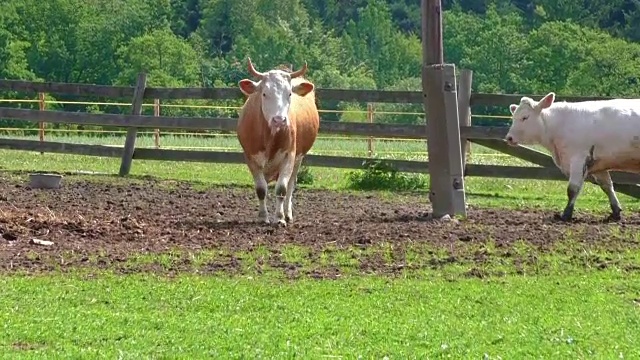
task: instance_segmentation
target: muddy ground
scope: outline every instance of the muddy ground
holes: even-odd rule
[[[603,223],[603,215],[576,214],[577,220],[569,225],[555,222],[551,211],[485,209],[470,207],[468,219],[444,223],[428,219],[430,208],[424,195],[381,198],[367,193],[358,194],[302,189],[295,192],[294,222],[285,228],[263,225],[256,221],[257,202],[252,188],[194,187],[188,184],[150,180],[128,184],[121,181],[76,180],[66,177],[62,188],[57,190],[31,189],[14,178],[3,178],[0,184],[0,272],[32,272],[89,267],[112,268],[119,272],[160,271],[226,272],[261,271],[267,268],[280,269],[292,276],[336,277],[347,268],[357,272],[397,273],[407,269],[435,268],[458,263],[467,267],[470,275],[482,276],[488,262],[506,262],[516,269],[533,264],[541,253],[564,246],[568,257],[589,266],[606,267],[617,257],[571,255],[569,248],[592,247],[603,253],[613,254],[639,248],[640,214],[626,213],[622,222],[617,224]],[[53,245],[33,244],[33,239],[52,241]],[[148,255],[155,253],[168,254],[162,259]],[[636,266],[631,262],[628,269],[637,270]],[[340,250],[350,256],[339,256]],[[297,249],[297,257],[290,254]]]

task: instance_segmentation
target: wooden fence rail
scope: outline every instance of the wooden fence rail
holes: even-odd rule
[[[107,114],[97,114],[48,110],[40,111],[27,109],[5,108],[0,107],[0,118],[52,123],[69,123],[87,125],[116,126],[121,127],[187,129],[235,131],[237,122],[237,118],[181,117],[155,116],[147,115]],[[320,133],[354,136],[365,136],[410,139],[426,139],[427,133],[425,126],[417,125],[322,121],[320,128]],[[471,139],[503,139],[507,131],[505,127],[471,126],[461,127],[461,136]]]
[[[46,82],[35,82],[12,80],[0,80],[0,90],[33,93],[41,92],[45,93],[81,96],[94,96],[114,98],[132,98],[136,87],[128,86],[115,86]],[[411,91],[349,90],[345,89],[327,89],[317,88],[316,93],[318,98],[324,100],[387,103],[422,103],[423,98],[421,92]],[[245,97],[238,88],[161,88],[147,87],[144,93],[144,99],[195,99],[226,100],[241,99]]]
[[[123,146],[118,146],[78,144],[48,141],[42,142],[35,140],[7,139],[0,139],[0,149],[5,149],[54,153],[118,158],[122,156]],[[175,161],[239,164],[245,163],[241,152],[159,149],[147,148],[136,148],[133,155],[133,159],[148,160]],[[565,176],[555,167],[536,167],[466,164],[464,175],[478,177],[553,180],[566,180]],[[305,164],[312,167],[325,167],[349,169],[362,169],[364,161],[371,161],[371,158],[361,157],[348,157],[321,155],[309,155],[305,160]],[[428,174],[428,162],[407,160],[383,160],[402,172]],[[638,184],[638,178],[635,174],[623,173],[616,173],[611,176],[617,184]]]
[[[42,107],[38,110],[7,108],[0,107],[0,118],[22,120],[43,123],[68,123],[90,125],[128,127],[128,136],[125,146],[90,145],[31,140],[0,139],[0,148],[16,150],[112,157],[122,157],[121,175],[128,174],[132,159],[208,162],[238,164],[244,162],[241,152],[175,150],[139,148],[134,147],[137,128],[162,129],[166,128],[228,131],[235,131],[237,118],[177,117],[139,115],[142,99],[242,99],[242,94],[237,88],[144,88],[145,78],[140,78],[137,87],[0,80],[0,91],[67,94],[79,96],[95,96],[132,99],[132,114],[95,114],[46,110]],[[518,103],[522,95],[513,95],[470,93],[471,78],[470,74],[459,83],[468,88],[462,89],[458,95],[458,113],[465,119],[459,119],[459,136],[463,144],[470,141],[536,164],[538,167],[507,166],[466,164],[463,156],[464,176],[552,180],[567,180],[557,168],[549,155],[524,147],[509,147],[502,141],[508,129],[504,127],[471,126],[469,119],[471,107],[476,105],[507,106],[512,103]],[[414,139],[427,139],[427,128],[423,125],[412,125],[321,121],[320,133],[354,136]],[[424,103],[423,92],[406,91],[352,90],[336,89],[316,89],[319,99],[376,103]],[[369,158],[309,155],[305,161],[308,166],[360,169]],[[618,191],[640,198],[640,176],[628,173],[612,172],[612,177]],[[385,160],[402,172],[429,173],[428,162],[401,160]],[[604,97],[558,97],[559,100],[574,101],[600,99]],[[527,95],[537,99],[541,95]]]
[[[94,96],[114,98],[133,98],[135,86],[116,86],[70,83],[46,82],[37,82],[0,79],[0,91],[11,91],[31,93],[43,93],[73,95],[78,96]],[[424,99],[421,91],[359,90],[316,88],[317,97],[321,100],[327,100],[357,102],[386,103],[422,104]],[[238,88],[163,88],[147,87],[144,93],[143,99],[194,99],[227,100],[240,99],[244,96]],[[507,106],[512,103],[519,103],[521,96],[527,96],[534,98],[540,98],[546,94],[500,94],[472,93],[470,99],[470,106]],[[562,96],[558,95],[556,101],[581,101],[588,100],[609,99],[612,97],[580,96]]]

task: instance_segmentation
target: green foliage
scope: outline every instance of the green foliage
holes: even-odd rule
[[[250,55],[259,69],[264,70],[283,64],[299,67],[305,60],[309,65],[308,78],[321,88],[411,90],[421,90],[420,3],[414,0],[184,0],[124,0],[102,1],[66,0],[4,0],[0,14],[0,78],[104,84],[132,85],[139,71],[146,70],[150,86],[176,86],[235,87],[240,79],[248,77],[245,60]],[[444,53],[446,61],[474,71],[473,91],[511,93],[547,93],[622,96],[640,96],[638,82],[640,46],[640,0],[562,0],[538,0],[533,3],[522,0],[459,0],[444,2]],[[422,114],[394,114],[400,111],[422,113],[422,105],[376,104],[376,122],[412,124],[425,123]],[[163,108],[162,115],[193,116],[235,116],[236,111],[171,107]],[[365,104],[323,101],[321,106],[335,110],[365,109]],[[176,101],[166,104],[238,106],[242,101]],[[322,118],[339,121],[367,121],[362,115],[327,113]],[[475,107],[473,113],[508,115],[507,107]],[[84,105],[64,104],[59,109],[70,111],[97,111]],[[98,109],[107,113],[127,112],[127,107],[102,106]],[[1,97],[26,98],[25,94],[5,93]],[[2,104],[27,107],[35,105]],[[58,100],[76,100],[68,96]]]
[[[353,171],[348,174],[348,187],[357,190],[380,190],[403,191],[421,190],[427,188],[427,184],[423,176],[398,172],[388,161],[377,160],[365,161],[363,165],[364,170]]]
[[[169,29],[158,29],[144,35],[131,39],[128,44],[120,48],[116,53],[122,70],[117,79],[118,84],[134,84],[138,73],[142,71],[147,72],[149,78],[147,85],[155,87],[171,87],[200,86],[200,66],[201,60],[195,50],[184,40],[176,36]]]
[[[375,111],[376,113],[374,121],[378,123],[412,124],[425,124],[424,108],[422,104],[406,104],[380,103],[376,105]],[[394,85],[389,87],[389,90],[406,91],[422,91],[421,77],[410,77],[399,81]]]
[[[313,174],[308,166],[302,165],[299,170],[297,175],[296,184],[313,185],[315,179]]]

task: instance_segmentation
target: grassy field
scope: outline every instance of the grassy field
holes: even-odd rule
[[[268,278],[235,278],[203,277],[186,275],[173,278],[134,275],[128,276],[99,275],[91,276],[6,277],[0,280],[3,291],[0,319],[4,327],[2,356],[7,359],[52,357],[130,359],[167,358],[258,358],[281,359],[301,358],[390,359],[460,358],[479,359],[565,358],[632,359],[640,357],[640,314],[632,299],[640,290],[640,283],[615,271],[586,275],[511,277],[493,281],[406,279],[389,280],[372,277],[362,277],[331,281],[298,280],[294,282],[283,282]]]
[[[465,178],[465,185],[469,204],[482,206],[523,207],[558,209],[566,204],[566,181],[535,181],[515,179]],[[184,180],[206,184],[217,184],[252,185],[253,181],[244,164],[174,163],[145,160],[135,160],[131,170],[132,176],[151,176],[168,179]],[[11,170],[45,170],[67,172],[94,172],[118,174],[120,159],[57,154],[45,154],[0,150],[3,160],[0,164],[0,169]],[[198,149],[241,151],[234,134],[225,136],[179,136],[171,135],[161,136],[161,148]],[[374,157],[384,159],[399,159],[427,161],[426,141],[401,141],[389,139],[373,139]],[[312,154],[367,157],[367,140],[359,138],[348,139],[333,137],[320,137],[314,146]],[[313,167],[311,171],[314,177],[313,188],[343,190],[348,189],[347,176],[352,170]],[[586,184],[576,205],[580,210],[600,213],[610,211],[606,196],[597,185]],[[469,163],[526,166],[531,164],[477,145],[473,145]],[[46,136],[48,141],[121,146],[125,143],[122,135],[95,137],[51,133]],[[640,201],[622,194],[618,195],[625,211],[640,211]],[[154,147],[153,137],[143,133],[136,142],[138,147]],[[8,138],[37,139],[34,135],[14,136]],[[419,178],[428,183],[428,175],[411,175]]]
[[[623,250],[600,252],[577,242],[542,252],[531,247],[522,251],[545,262],[544,271],[534,266],[524,273],[515,271],[515,264],[500,262],[503,275],[479,279],[466,277],[456,268],[436,269],[392,277],[352,274],[337,280],[287,279],[276,271],[229,276],[182,273],[166,276],[155,274],[122,275],[99,269],[33,275],[10,273],[0,277],[0,358],[13,359],[70,358],[167,359],[200,358],[347,359],[462,358],[507,359],[522,358],[585,359],[640,358],[640,254]],[[468,178],[466,182],[469,204],[488,207],[563,209],[566,199],[566,182]],[[252,183],[245,165],[229,165],[133,161],[132,175],[195,182],[207,187],[225,184],[248,186]],[[1,150],[0,168],[4,171],[86,171],[116,174],[120,164],[114,159]],[[423,142],[374,141],[381,158],[425,159]],[[315,183],[304,187],[351,192],[346,176],[350,170],[311,168]],[[181,138],[169,136],[161,138],[162,146],[193,147],[239,148],[234,138]],[[366,156],[366,141],[349,142],[335,139],[320,139],[313,151],[318,154],[337,154],[341,151],[357,156]],[[609,212],[606,196],[595,185],[587,184],[577,204],[576,212]],[[524,164],[475,146],[470,162],[519,165]],[[54,141],[123,144],[123,137],[101,138],[77,137],[47,137]],[[597,256],[622,260],[601,269],[584,260]],[[619,194],[625,212],[640,211],[639,201]],[[627,226],[624,235],[639,239],[640,231]],[[151,147],[153,138],[142,138],[138,144]],[[383,191],[372,195],[392,197],[393,193]],[[305,249],[292,249],[293,258]],[[94,181],[110,181],[105,176]]]

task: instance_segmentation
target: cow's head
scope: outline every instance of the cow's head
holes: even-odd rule
[[[534,144],[539,142],[544,129],[541,114],[543,110],[550,107],[553,103],[555,99],[555,94],[551,91],[538,102],[528,97],[522,97],[519,105],[512,104],[508,107],[512,115],[512,124],[505,138],[508,144],[515,147],[519,144]]]
[[[291,100],[292,92],[300,96],[304,96],[314,90],[314,85],[306,80],[301,81],[296,85],[292,86],[292,79],[298,77],[303,77],[307,70],[307,66],[306,61],[302,68],[296,71],[290,73],[282,70],[272,70],[262,73],[257,71],[254,67],[249,57],[248,60],[248,68],[251,75],[259,79],[259,81],[255,82],[249,79],[244,79],[239,82],[239,86],[242,92],[248,96],[255,93],[259,94],[261,98],[261,109],[265,119],[273,132],[287,127],[290,123],[288,116]]]

